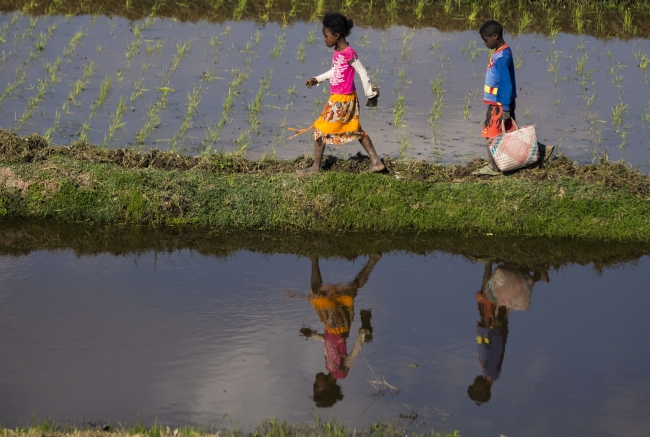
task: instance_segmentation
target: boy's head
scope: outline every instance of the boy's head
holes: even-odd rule
[[[478,405],[480,405],[489,401],[491,397],[491,390],[492,382],[483,376],[477,376],[474,381],[472,385],[469,386],[467,391],[470,398]]]
[[[504,44],[503,37],[503,26],[498,22],[494,20],[489,20],[480,27],[479,33],[484,42],[485,46],[490,49],[495,49],[499,47]]]

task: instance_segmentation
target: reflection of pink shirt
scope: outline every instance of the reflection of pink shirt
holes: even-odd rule
[[[354,80],[354,69],[349,63],[358,58],[357,53],[353,50],[351,46],[350,46],[339,52],[334,49],[332,60],[332,72],[330,78],[330,84],[331,94],[351,94],[356,91]]]
[[[348,373],[348,369],[345,369],[343,365],[345,357],[347,357],[347,346],[345,337],[340,335],[335,335],[325,331],[323,335],[325,348],[326,368],[332,375],[336,379],[342,379],[346,377]]]

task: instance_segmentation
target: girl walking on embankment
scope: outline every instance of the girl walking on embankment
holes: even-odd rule
[[[314,162],[311,167],[296,171],[300,175],[306,176],[322,172],[321,162],[326,145],[338,145],[358,140],[363,148],[369,156],[372,163],[371,172],[380,172],[386,168],[378,156],[370,138],[362,128],[359,121],[359,104],[354,81],[354,71],[358,73],[363,85],[365,96],[369,99],[366,106],[376,106],[379,93],[378,87],[371,85],[366,71],[358,58],[357,54],[346,40],[353,26],[353,21],[348,19],[340,13],[329,13],[324,16],[322,30],[325,44],[330,48],[334,48],[332,59],[332,68],[325,73],[307,80],[305,85],[309,88],[326,80],[330,81],[330,97],[322,113],[312,126],[299,132],[292,138],[314,127]]]

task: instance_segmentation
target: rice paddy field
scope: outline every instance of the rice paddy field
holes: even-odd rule
[[[518,92],[517,115],[520,124],[536,124],[539,141],[559,146],[559,151],[582,164],[606,154],[612,160],[621,159],[647,173],[650,154],[650,44],[644,24],[649,11],[644,3],[547,1],[492,2],[436,1],[333,2],[289,0],[197,2],[191,5],[128,1],[124,2],[1,2],[0,29],[0,127],[24,135],[36,132],[54,144],[67,145],[81,141],[113,148],[158,149],[193,154],[230,152],[256,159],[268,155],[287,160],[312,151],[309,134],[288,141],[290,127],[308,127],[319,114],[330,92],[326,85],[307,90],[305,80],[329,69],[331,54],[322,41],[320,18],[326,10],[341,10],[357,23],[349,40],[381,91],[378,108],[362,108],[361,121],[382,156],[424,159],[434,162],[461,163],[485,154],[479,128],[485,116],[482,92],[488,50],[484,48],[476,30],[485,19],[494,18],[505,22],[506,39],[515,56]],[[361,148],[354,144],[325,151],[341,157],[356,154]]]

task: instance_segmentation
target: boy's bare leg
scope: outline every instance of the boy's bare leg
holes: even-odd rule
[[[324,153],[325,145],[322,140],[322,138],[319,138],[314,141],[314,162],[312,167],[307,168],[298,170],[295,172],[299,175],[304,176],[321,173],[322,172],[321,165],[321,161]]]
[[[369,136],[365,135],[363,139],[360,142],[363,148],[368,154],[371,159],[372,164],[371,171],[374,172],[381,172],[386,168],[378,156],[376,152],[373,144]]]
[[[489,144],[486,144],[487,150],[488,161],[490,169],[496,172],[500,171],[499,170],[495,162],[489,147]]]

